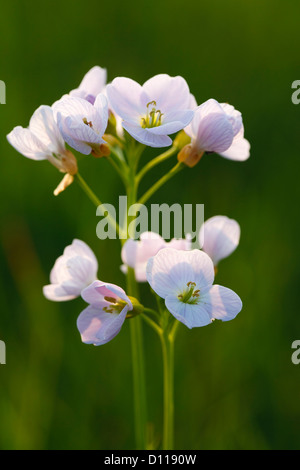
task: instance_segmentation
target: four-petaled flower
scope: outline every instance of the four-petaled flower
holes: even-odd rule
[[[161,74],[153,77],[147,81],[142,86],[133,80],[123,77],[115,78],[111,84],[107,85],[106,90],[109,102],[112,108],[123,120],[122,124],[125,130],[139,142],[152,147],[163,147],[171,145],[172,141],[169,135],[179,131],[188,125],[192,119],[194,114],[189,106],[190,102],[190,95],[189,88],[185,80],[181,76],[171,77],[166,74]]]
[[[219,263],[219,261],[229,256],[238,246],[240,238],[240,227],[238,222],[225,216],[215,216],[204,222],[200,229],[199,241],[203,251],[209,255],[215,266]]]
[[[96,156],[102,156],[105,152],[106,143],[103,137],[107,126],[108,118],[108,112],[107,99],[103,94],[99,94],[96,99],[93,105],[89,102],[81,98],[71,97],[66,96],[52,105],[61,134],[69,145],[76,150],[85,155],[92,153]]]
[[[53,301],[65,301],[73,299],[80,296],[82,291],[96,279],[97,279],[98,263],[93,251],[89,248],[87,244],[80,240],[75,239],[72,244],[66,247],[62,256],[57,259],[52,270],[51,269],[50,278],[51,284],[43,287],[43,292],[46,298]]]
[[[184,162],[187,166],[192,167],[197,163],[205,152],[215,152],[226,158],[233,160],[243,161],[249,158],[250,154],[250,144],[244,137],[244,128],[241,113],[232,106],[225,103],[220,104],[215,99],[210,99],[195,109],[194,113],[194,117],[190,124],[185,128],[185,132],[191,137],[191,144],[186,145],[181,151],[178,156],[179,161]],[[195,100],[191,97],[191,103]]]
[[[128,312],[134,309],[131,301],[123,289],[114,284],[106,283],[96,280],[81,293],[82,297],[86,302],[90,304],[79,316],[77,320],[77,326],[83,342],[89,344],[93,344],[96,346],[102,345],[112,340],[120,331]]]
[[[15,127],[7,136],[9,143],[19,152],[28,158],[35,160],[47,160],[62,172],[66,172],[72,175],[77,174],[77,163],[75,158],[71,152],[66,149],[64,140],[55,121],[52,108],[43,104],[35,111],[30,120],[28,129],[21,126]]]
[[[131,239],[128,239],[125,243],[122,249],[121,255],[123,263],[122,270],[126,271],[128,266],[135,269],[135,277],[138,282],[147,282],[146,267],[149,259],[155,255],[160,250],[167,247],[171,247],[175,249],[184,250],[190,250],[191,246],[191,242],[189,238],[185,239],[173,239],[169,242],[167,242],[158,234],[154,232],[145,232],[141,234],[139,241]]]
[[[166,248],[159,251],[154,257],[149,260],[147,267],[147,279],[152,289],[161,297],[165,300],[166,307],[173,316],[189,328],[205,326],[209,324],[215,319],[226,321],[233,319],[239,313],[242,308],[242,303],[238,295],[229,289],[218,285],[213,285],[214,277],[214,267],[211,258],[205,253],[199,250],[185,251],[181,251],[170,248]]]

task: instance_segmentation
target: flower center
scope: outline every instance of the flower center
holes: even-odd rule
[[[163,114],[161,111],[156,109],[156,101],[152,101],[147,104],[147,112],[145,116],[141,118],[141,127],[144,128],[151,128],[160,126]]]
[[[105,296],[104,298],[110,305],[103,307],[103,311],[110,313],[118,314],[122,311],[126,304],[126,302],[121,299],[117,299],[113,297]]]
[[[181,302],[191,304],[197,304],[199,300],[200,294],[200,289],[196,289],[196,283],[191,281],[187,283],[187,289],[186,289],[182,292],[183,293],[178,295],[178,298]]]
[[[87,121],[87,118],[83,118],[83,120],[84,124],[85,124],[90,127],[93,128],[93,125],[91,121]]]

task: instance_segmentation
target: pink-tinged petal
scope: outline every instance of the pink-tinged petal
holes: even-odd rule
[[[79,295],[76,295],[68,294],[64,288],[61,285],[57,284],[51,284],[43,287],[43,293],[44,295],[48,300],[60,302],[63,301],[68,301],[76,298]]]
[[[55,262],[53,269],[51,270],[50,277],[51,284],[55,286],[53,289],[59,296],[67,295],[73,298],[78,297],[83,289],[95,280],[97,276],[98,264],[94,254],[86,244],[79,240],[74,240],[72,244],[65,248],[63,255],[58,258]],[[47,292],[50,292],[50,288],[47,288]]]
[[[207,311],[199,304],[192,304],[184,303],[178,299],[178,297],[174,295],[168,295],[165,300],[165,304],[167,308],[174,317],[178,320],[183,323],[189,328],[200,327],[205,326],[211,323],[211,318]]]
[[[203,118],[199,126],[195,144],[200,150],[205,151],[218,152],[223,152],[229,148],[232,143],[233,139],[233,131],[232,126],[225,114],[213,113]]]
[[[197,110],[196,109],[198,106],[195,96],[192,94],[190,94],[190,99],[188,108],[193,110]]]
[[[19,152],[26,157],[35,160],[43,160],[47,159],[47,154],[48,152],[46,146],[41,142],[38,139],[29,129],[22,128],[21,126],[17,126],[7,135],[7,139],[10,144]]]
[[[151,287],[160,297],[165,298],[169,295],[177,295],[185,289],[188,282],[195,282],[198,289],[205,288],[213,283],[214,277],[214,269],[212,261],[206,254],[198,250],[186,251],[178,250],[171,248],[164,248],[157,253],[154,257],[149,260],[147,267],[147,279]]]
[[[166,74],[160,74],[151,78],[144,83],[143,88],[149,97],[149,101],[155,100],[156,104],[156,109],[160,109],[164,113],[177,110],[177,111],[189,109],[190,97],[189,88],[184,78],[179,76],[171,77]]]
[[[112,108],[122,119],[133,122],[139,123],[141,115],[145,114],[147,103],[151,101],[141,86],[133,80],[123,77],[118,77],[110,84],[106,88],[106,92],[109,102]]]
[[[103,302],[99,307],[89,306],[80,314],[77,320],[77,327],[80,333],[83,342],[89,344],[93,344],[97,346],[105,344],[113,339],[120,331],[125,320],[128,309],[126,305],[120,314],[113,314],[103,311],[103,307],[107,306],[107,302]]]
[[[94,107],[97,111],[101,117],[101,124],[99,128],[97,131],[101,136],[104,134],[107,127],[108,121],[108,103],[107,99],[105,95],[101,93],[97,95],[94,105]]]
[[[191,249],[191,238],[187,236],[187,238],[185,239],[172,239],[166,246],[170,248],[173,248],[179,250],[186,250],[186,251]]]
[[[97,280],[83,290],[81,294],[82,298],[88,303],[95,306],[99,305],[104,299],[104,297],[111,297],[117,300],[120,299],[126,302],[128,306],[128,310],[132,310],[133,307],[131,302],[122,288],[116,285],[109,283],[105,283],[101,281]]]
[[[234,135],[235,136],[239,133],[243,126],[242,116],[241,112],[237,110],[231,105],[227,103],[220,103],[221,106],[225,112],[227,116],[233,127]]]
[[[216,266],[219,261],[229,256],[238,246],[240,238],[240,227],[238,222],[225,216],[216,216],[207,220],[201,227],[199,235],[199,241],[202,248],[210,257],[213,261]]]
[[[242,302],[239,296],[234,292],[232,290],[222,286],[214,285],[201,299],[201,303],[210,316],[211,318],[218,319],[224,321],[228,321],[234,319],[239,312],[241,311],[242,307]]]
[[[94,253],[91,249],[86,243],[81,240],[77,239],[74,239],[71,245],[67,246],[64,250],[64,255],[70,257],[77,256],[81,256],[89,258],[94,264],[96,270],[98,270],[98,262],[96,257]]]
[[[79,87],[80,90],[84,90],[86,93],[95,97],[100,93],[101,93],[106,84],[107,76],[107,70],[98,66],[95,66],[87,72],[80,84]]]
[[[243,161],[247,160],[250,156],[250,143],[245,139],[243,135],[244,135],[243,128],[239,133],[233,140],[232,145],[224,152],[220,152],[220,155],[228,159],[238,161]]]
[[[127,122],[122,123],[124,129],[133,137],[139,142],[145,145],[156,148],[171,146],[172,142],[171,138],[165,135],[156,135],[150,131],[153,129],[142,128],[140,125]]]
[[[29,128],[32,133],[37,137],[39,141],[43,143],[50,153],[63,154],[65,150],[65,144],[58,127],[55,121],[53,111],[51,107],[49,106],[42,105],[35,111],[30,120]]]
[[[58,126],[63,137],[65,141],[71,147],[81,153],[85,155],[89,155],[90,154],[92,150],[91,146],[86,143],[76,139],[70,135],[70,130],[67,124],[67,119],[63,117],[59,112],[57,115],[57,120]],[[77,132],[73,130],[72,132],[75,136]]]
[[[87,125],[81,120],[71,116],[64,118],[64,133],[67,131],[68,136],[72,139],[79,142],[83,142],[87,144],[100,144],[106,142],[102,139],[102,135],[95,131],[94,128]]]
[[[194,114],[193,110],[187,110],[185,111],[178,111],[166,114],[164,121],[163,119],[163,124],[157,127],[149,128],[149,132],[158,135],[165,135],[172,134],[181,130],[189,124],[193,118]]]

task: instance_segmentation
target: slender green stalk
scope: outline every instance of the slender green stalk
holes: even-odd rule
[[[78,172],[75,176],[76,181],[78,182],[80,186],[92,202],[96,207],[97,207],[103,204],[100,200],[91,189],[80,174]],[[120,229],[118,224],[115,219],[111,216],[109,212],[108,212],[107,216],[107,220],[109,224],[113,227],[117,234],[120,234]]]
[[[142,320],[141,316],[137,316],[130,321],[131,344],[132,352],[133,377],[134,397],[136,443],[137,449],[147,450],[147,402],[146,389],[145,372],[144,351],[142,325]],[[136,173],[136,162],[132,155],[128,154],[129,170],[129,182],[127,188],[127,198],[128,207],[136,202],[137,197],[135,181]],[[138,298],[137,285],[135,278],[135,274],[133,269],[128,266],[127,277],[127,293],[132,296]],[[126,233],[128,237],[128,225],[134,218],[134,217],[127,219]],[[144,147],[139,147],[138,152],[134,155],[139,158]]]
[[[163,450],[173,450],[174,444],[174,342],[172,337],[164,332],[160,336],[162,348],[163,358],[163,372],[164,392],[163,396],[164,404],[164,412],[163,435]]]
[[[150,161],[143,167],[137,175],[136,180],[136,184],[138,185],[143,177],[145,176],[145,174],[157,165],[165,161],[174,155],[178,150],[178,149],[175,145],[168,150]]]
[[[145,204],[150,197],[162,186],[176,174],[186,166],[180,162],[178,162],[170,171],[156,182],[139,200],[138,203],[141,204]]]

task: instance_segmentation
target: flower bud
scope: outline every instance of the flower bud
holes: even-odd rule
[[[62,192],[70,185],[71,185],[74,180],[74,176],[68,173],[66,173],[62,180],[54,191],[54,195],[56,196],[60,194]]]

